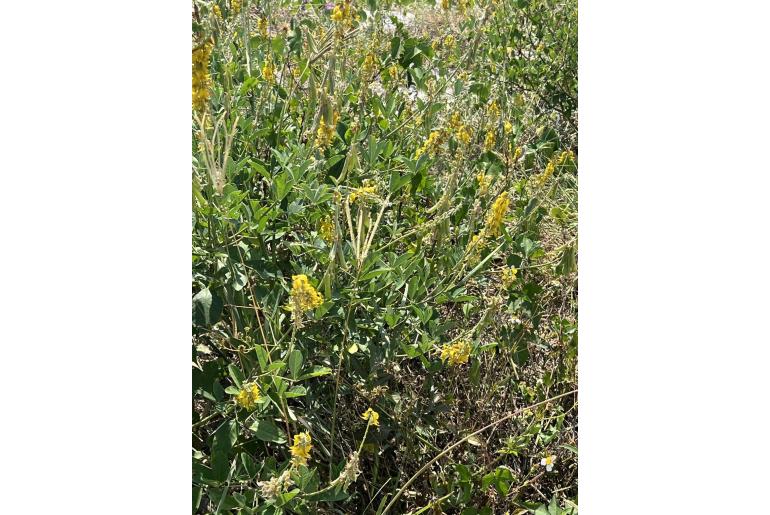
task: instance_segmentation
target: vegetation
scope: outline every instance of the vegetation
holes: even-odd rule
[[[192,242],[193,512],[263,514],[577,513],[577,0],[439,0],[438,5],[374,0],[332,3],[258,0],[193,0]]]

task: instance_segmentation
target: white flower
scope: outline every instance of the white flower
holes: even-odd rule
[[[546,467],[546,472],[551,472],[553,468],[556,457],[555,455],[551,455],[541,459],[540,465]]]
[[[376,82],[372,82],[369,86],[371,93],[377,96],[383,96],[385,95],[385,91],[382,85],[379,81],[374,81]]]

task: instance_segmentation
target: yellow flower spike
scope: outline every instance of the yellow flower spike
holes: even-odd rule
[[[310,452],[312,449],[312,439],[309,433],[303,432],[298,434],[294,435],[294,445],[290,446],[290,450],[292,457],[291,461],[294,468],[300,465],[306,465],[310,456]]]
[[[496,101],[497,100],[493,100],[491,104],[488,107],[488,113],[491,118],[496,119],[499,117],[500,113],[500,109]]]
[[[479,195],[484,195],[486,194],[491,183],[492,177],[491,175],[487,175],[483,173],[479,173],[477,176],[477,180],[479,185]]]
[[[490,236],[495,237],[501,234],[501,228],[503,223],[503,219],[508,209],[510,202],[508,191],[503,191],[496,199],[487,218],[485,230]]]
[[[518,159],[522,156],[523,152],[522,146],[521,148],[520,146],[515,149],[513,159],[514,162],[518,161]]]
[[[515,267],[512,266],[504,268],[501,274],[502,283],[505,289],[509,289],[515,282],[518,271],[519,270]]]
[[[272,83],[275,78],[275,69],[270,58],[265,60],[265,61],[261,70],[262,76],[268,83]]]
[[[553,174],[555,170],[555,166],[553,161],[549,162],[544,171],[540,176],[536,178],[536,185],[538,188],[542,188]]]
[[[379,414],[371,408],[368,408],[361,416],[361,418],[370,422],[374,426],[379,426]]]
[[[489,151],[494,147],[496,140],[494,132],[490,130],[491,131],[488,131],[485,137],[484,144],[484,149],[485,151]]]
[[[457,366],[465,363],[469,360],[471,349],[471,345],[465,340],[460,340],[454,344],[445,344],[442,348],[440,357],[442,361],[448,362],[450,365]]]
[[[322,116],[319,123],[319,126],[316,132],[315,145],[317,148],[324,149],[329,146],[333,142],[336,131],[336,120],[339,116],[335,112],[335,122],[331,125],[327,125],[325,120]]]
[[[441,0],[441,5],[444,10],[448,10],[449,8],[449,1],[447,0]]]
[[[268,21],[266,17],[261,17],[257,22],[257,27],[258,31],[261,36],[261,37],[266,38],[268,35]]]
[[[212,9],[213,12],[216,17],[221,20],[223,18],[221,10],[219,6],[215,4],[214,5]]]
[[[334,229],[331,217],[328,216],[321,220],[319,227],[319,234],[323,240],[327,243],[331,243],[333,240],[333,229]]]
[[[513,128],[513,126],[511,122],[506,120],[504,123],[504,131],[506,135],[510,134],[512,132]]]
[[[336,23],[340,23],[344,21],[344,16],[343,11],[339,4],[335,5],[332,12],[331,19]]]
[[[422,147],[417,150],[415,154],[415,159],[419,158],[422,154],[427,153],[430,157],[434,157],[443,143],[443,135],[441,130],[431,132],[428,138],[424,143]]]
[[[192,99],[193,109],[197,112],[202,112],[206,109],[210,95],[211,77],[209,73],[209,63],[212,47],[211,42],[206,42],[193,49],[192,56]]]
[[[366,56],[363,62],[362,69],[364,75],[368,76],[374,71],[376,63],[376,59],[374,54],[370,52]]]

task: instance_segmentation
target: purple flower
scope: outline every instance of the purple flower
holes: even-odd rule
[[[325,5],[326,10],[331,11],[334,7],[334,2],[327,2]]]

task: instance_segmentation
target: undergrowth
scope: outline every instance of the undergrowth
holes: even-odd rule
[[[378,1],[329,4],[293,1],[193,0],[192,242],[193,513],[369,513],[554,514],[577,513],[577,6],[576,0],[439,0],[438,5]]]

